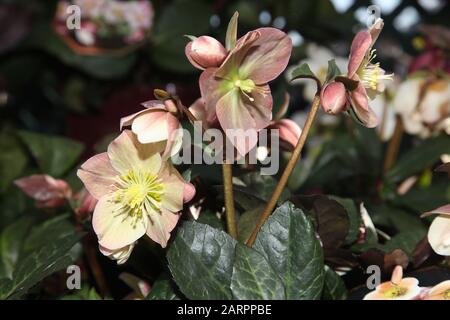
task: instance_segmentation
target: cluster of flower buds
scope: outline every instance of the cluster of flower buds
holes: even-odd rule
[[[75,13],[67,8],[74,5],[79,7],[81,15],[81,23],[80,28],[74,30],[74,35],[77,41],[83,45],[88,46],[102,46],[102,44],[107,44],[109,39],[115,39],[120,38],[124,44],[132,44],[142,41],[146,36],[152,27],[154,14],[152,4],[147,0],[126,1],[112,0],[74,0],[70,1],[64,0],[59,2],[56,15],[57,31],[63,34],[67,34],[72,30],[68,30],[66,22],[70,14]]]

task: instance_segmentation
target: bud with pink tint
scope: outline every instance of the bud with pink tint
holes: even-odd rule
[[[344,84],[340,82],[333,82],[328,84],[323,87],[320,94],[322,107],[326,113],[334,115],[346,110],[347,100],[346,94],[346,90]]]
[[[213,67],[219,67],[225,59],[227,55],[227,51],[220,42],[213,38],[209,36],[201,36],[190,42],[186,45],[185,49],[185,53],[188,59],[193,66],[201,70]]]
[[[15,185],[20,188],[23,192],[36,201],[36,206],[40,208],[57,208],[66,204],[67,200],[71,198],[72,194],[72,191],[69,185],[64,180],[56,179],[48,175],[44,175],[33,175],[19,179],[14,181]]]

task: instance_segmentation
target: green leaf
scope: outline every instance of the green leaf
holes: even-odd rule
[[[325,273],[324,286],[322,296],[323,300],[346,300],[347,290],[345,284],[340,276],[333,270],[327,266],[325,266]]]
[[[226,49],[229,51],[233,49],[236,46],[237,36],[238,21],[239,13],[236,11],[233,15],[229,22],[227,29],[226,35],[226,39],[225,44],[226,42]]]
[[[14,136],[1,133],[0,136],[0,193],[5,192],[11,184],[13,180],[19,177],[24,170],[26,166],[28,161],[26,151],[21,147],[20,143]]]
[[[285,290],[281,280],[265,258],[261,254],[245,245],[237,243],[236,252],[231,283],[231,288],[234,299],[243,300],[285,300]]]
[[[298,79],[303,78],[313,79],[314,80],[320,84],[320,80],[317,77],[311,70],[308,64],[307,63],[303,63],[298,67],[293,70],[291,74],[291,81]]]
[[[67,295],[62,298],[62,300],[103,300],[99,294],[97,292],[95,288],[91,288],[87,285],[83,285],[81,289],[74,292],[76,293],[68,295]]]
[[[440,156],[447,150],[450,150],[450,136],[444,135],[443,135],[425,140],[419,145],[413,148],[408,152],[404,154],[394,167],[387,172],[385,178],[388,183],[397,183],[411,176],[432,165],[439,160]]]
[[[238,224],[238,240],[244,243],[248,240],[252,232],[256,226],[259,218],[264,209],[264,205],[257,205],[257,207],[253,209],[247,211],[242,214],[239,219]]]
[[[23,244],[24,239],[27,235],[31,226],[32,220],[30,217],[25,217],[18,220],[12,224],[6,227],[2,232],[0,236],[0,255],[1,259],[0,278],[4,277],[8,278],[12,278],[13,271],[19,259],[20,254],[22,250]]]
[[[184,295],[190,299],[232,299],[232,294],[230,288],[233,266],[236,241],[224,232],[213,228],[207,225],[201,224],[194,222],[185,222],[178,230],[174,240],[168,251],[167,256],[169,267],[176,283]]]
[[[151,291],[144,300],[177,300],[181,299],[177,296],[175,289],[175,285],[172,280],[169,279],[165,276],[158,278],[152,286]]]
[[[412,262],[412,253],[419,242],[425,235],[426,231],[425,230],[421,232],[403,232],[398,234],[393,237],[388,241],[380,248],[387,253],[391,252],[396,249],[400,249],[406,253]]]
[[[20,262],[14,271],[11,279],[4,279],[0,280],[0,299],[17,299],[26,294],[29,289],[46,277],[68,266],[74,261],[69,252],[79,239],[79,235],[75,235],[68,236],[56,242],[51,242],[37,251],[33,252]]]
[[[10,244],[9,249],[21,247],[19,253],[14,253],[15,265],[10,278],[4,278],[0,280],[0,299],[16,299],[26,294],[29,289],[49,275],[64,268],[73,263],[74,259],[71,250],[81,237],[76,233],[73,226],[69,229],[63,226],[62,222],[68,216],[59,216],[31,229],[27,238],[19,245],[18,243]]]
[[[300,210],[294,207],[293,203],[287,202],[276,209],[272,215],[267,220],[258,235],[254,245],[254,249],[262,253],[269,262],[272,267],[282,279],[286,290],[286,299],[319,299],[322,291],[324,278],[324,260],[323,251],[319,241],[316,237],[314,225],[308,217]]]
[[[336,64],[335,59],[333,59],[328,61],[328,67],[326,79],[326,82],[330,82],[334,80],[335,78],[341,74],[341,72],[339,68]]]
[[[219,218],[216,214],[211,211],[207,210],[201,212],[197,220],[198,223],[206,224],[216,229],[220,230],[225,231],[225,224],[224,220]]]
[[[356,206],[355,202],[351,199],[347,199],[334,196],[330,196],[330,198],[338,202],[345,208],[349,218],[349,224],[348,233],[344,243],[350,244],[356,241],[360,231],[359,229],[362,222],[361,214]]]
[[[82,144],[73,140],[66,138],[24,131],[20,131],[18,134],[30,151],[42,171],[56,177],[60,177],[75,165],[80,155],[84,148]]]

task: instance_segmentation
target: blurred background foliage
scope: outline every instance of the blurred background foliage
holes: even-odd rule
[[[39,228],[39,223],[51,216],[42,214],[27,197],[12,184],[14,179],[35,173],[44,173],[67,180],[75,191],[82,187],[75,175],[77,164],[105,146],[119,132],[119,119],[140,109],[140,103],[153,98],[153,89],[160,88],[179,95],[187,106],[199,97],[198,78],[199,72],[190,65],[184,55],[184,47],[188,40],[185,35],[210,35],[223,41],[228,21],[235,11],[239,11],[239,35],[262,26],[273,26],[288,32],[294,44],[291,64],[297,64],[306,57],[306,45],[313,42],[327,47],[340,56],[346,56],[354,33],[366,25],[368,5],[379,5],[386,26],[378,44],[378,56],[385,68],[401,77],[406,76],[410,59],[421,52],[420,37],[415,27],[420,24],[437,24],[450,27],[449,2],[444,0],[392,0],[388,1],[340,0],[151,0],[155,13],[149,39],[131,50],[117,51],[88,56],[75,53],[51,28],[58,1],[0,0],[0,224],[2,248],[7,246],[14,222]],[[314,138],[307,144],[309,161],[299,167],[289,184],[292,193],[325,193],[365,202],[375,224],[391,235],[399,235],[382,246],[371,245],[387,251],[400,247],[410,255],[416,244],[425,234],[427,225],[418,218],[420,213],[446,203],[449,199],[448,182],[445,176],[433,175],[431,171],[442,153],[450,150],[448,135],[417,142],[411,137],[403,139],[398,164],[380,181],[385,145],[373,131],[354,125],[350,131],[345,120],[330,130],[318,126],[311,135],[322,137],[316,144]],[[271,85],[275,96],[275,106],[280,104],[285,89],[291,94],[289,115],[309,108],[299,86],[290,86],[282,76]],[[150,254],[138,248],[129,263],[142,275],[153,281],[163,267],[157,264],[150,271],[138,257]],[[397,185],[411,175],[419,175],[419,182],[407,194],[400,196],[395,192]],[[274,182],[254,180],[253,194],[269,196]],[[11,263],[16,263],[26,250],[16,248],[10,261],[0,269],[2,275],[11,275]],[[208,180],[214,167],[193,169],[193,175]],[[123,284],[110,282],[115,296],[120,297],[125,290]],[[118,272],[113,263],[99,255],[102,262],[114,276]],[[69,244],[75,240],[72,230],[63,235]],[[52,282],[45,289],[50,296],[57,286]],[[162,251],[149,244],[152,254],[161,255]],[[358,247],[353,252],[361,252],[368,248]],[[200,218],[205,222],[212,217],[206,215]],[[220,227],[220,221],[207,222]],[[42,243],[42,250],[53,251]],[[247,208],[241,203],[241,214]],[[66,207],[60,214],[69,212]]]

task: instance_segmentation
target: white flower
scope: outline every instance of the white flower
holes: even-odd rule
[[[441,131],[445,131],[448,135],[450,131],[450,80],[440,79],[414,78],[407,80],[400,85],[393,102],[393,106],[396,112],[401,115],[406,132],[413,135],[417,135],[423,138],[426,138]]]

